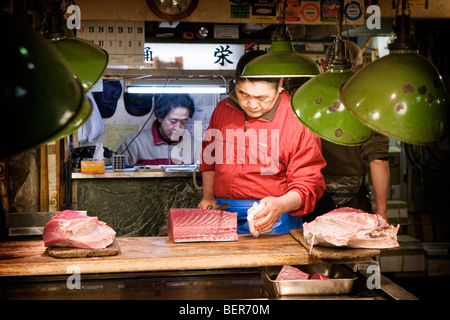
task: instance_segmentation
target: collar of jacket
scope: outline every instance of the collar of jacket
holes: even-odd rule
[[[274,105],[274,107],[268,112],[260,117],[259,118],[259,119],[263,119],[268,121],[271,122],[275,116],[277,108],[278,108],[283,93],[284,92],[280,93],[278,98]],[[227,101],[231,106],[244,113],[247,120],[249,118],[248,116],[243,109],[239,106],[236,92],[233,90],[229,95]]]

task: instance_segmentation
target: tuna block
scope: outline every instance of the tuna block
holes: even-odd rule
[[[168,235],[171,240],[175,242],[191,242],[214,241],[238,241],[237,228],[237,213],[225,211],[209,209],[170,209],[168,227]]]
[[[277,276],[276,281],[281,281],[302,280],[308,280],[309,276],[309,274],[304,272],[297,268],[288,265],[284,265],[280,271]]]

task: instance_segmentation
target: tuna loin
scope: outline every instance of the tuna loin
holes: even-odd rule
[[[170,209],[168,227],[168,232],[169,238],[176,242],[189,242],[212,241],[234,241],[238,240],[237,229],[237,213],[225,211],[209,209]]]
[[[397,233],[400,226],[395,227],[388,224],[380,215],[372,214],[353,208],[345,207],[333,210],[323,215],[319,216],[312,222],[303,224],[303,233],[306,243],[312,245],[317,245],[329,247],[338,246],[345,246],[353,248],[390,248],[399,246],[397,239]]]
[[[276,278],[276,281],[280,281],[301,280],[308,280],[309,276],[309,274],[304,272],[297,268],[292,266],[286,265],[284,265],[278,274]]]
[[[316,273],[312,276],[311,276],[310,280],[323,280],[330,279],[330,278],[326,276],[321,273]]]
[[[116,234],[116,232],[103,221],[99,221],[97,217],[87,216],[75,211],[69,210],[64,210],[56,215],[45,225],[43,235],[44,243],[46,247],[70,247],[96,249],[100,249],[105,248],[113,242]]]

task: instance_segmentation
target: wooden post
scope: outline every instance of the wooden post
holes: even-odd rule
[[[47,145],[42,145],[40,148],[40,211],[43,212],[48,212],[49,210],[49,205],[48,178],[48,160]]]

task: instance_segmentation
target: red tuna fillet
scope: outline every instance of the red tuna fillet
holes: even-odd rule
[[[316,273],[309,279],[311,280],[315,280],[313,279],[320,280],[330,279],[330,278],[320,273]]]
[[[237,213],[225,211],[209,209],[170,209],[168,227],[168,236],[175,242],[189,242],[212,241],[234,241],[238,240],[237,229]]]
[[[103,221],[99,221],[97,217],[90,217],[71,210],[64,210],[56,215],[45,225],[43,235],[44,243],[46,247],[71,247],[97,249],[105,248],[113,242],[116,234],[116,232]]]
[[[276,281],[281,281],[302,280],[308,280],[309,276],[309,274],[304,272],[297,268],[288,265],[284,265],[280,271],[277,276]]]

